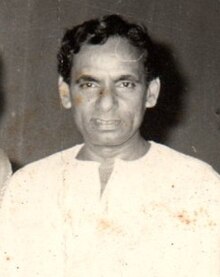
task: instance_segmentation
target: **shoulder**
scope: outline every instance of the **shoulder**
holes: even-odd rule
[[[61,151],[39,160],[31,163],[27,165],[15,172],[9,180],[5,183],[1,193],[1,198],[4,198],[8,195],[16,195],[16,199],[21,193],[22,197],[27,194],[28,195],[33,194],[37,195],[43,192],[49,192],[59,186],[63,171],[74,159],[76,153],[80,147],[80,144],[66,150]]]
[[[153,174],[156,184],[160,184],[160,195],[172,205],[176,207],[183,207],[189,210],[200,207],[202,207],[206,210],[209,210],[220,226],[220,220],[217,212],[220,208],[220,176],[209,164],[193,157],[186,155],[161,144],[153,143],[152,146],[152,153],[153,165],[155,169]]]
[[[152,142],[151,143],[153,151],[154,160],[155,159],[157,159],[162,165],[166,165],[166,167],[171,168],[172,168],[172,171],[179,170],[187,170],[185,171],[190,172],[193,174],[201,174],[203,175],[209,173],[213,174],[219,177],[218,175],[211,166],[207,163],[203,161],[188,155],[182,153],[167,146],[158,143]]]
[[[32,177],[37,174],[47,175],[52,170],[55,175],[57,171],[67,164],[72,162],[78,150],[81,146],[82,145],[77,145],[73,147],[62,151],[60,151],[51,155],[41,159],[33,162],[25,166],[16,172],[13,176],[14,178],[18,178],[25,175],[29,175]]]
[[[76,153],[77,153],[81,146],[82,145],[77,145],[75,146],[58,152],[41,159],[31,163],[25,166],[22,170],[24,170],[36,168],[41,167],[46,165],[49,166],[54,166],[59,165],[65,163],[71,162],[75,157]]]
[[[205,162],[193,157],[186,155],[168,147],[154,142],[152,142],[152,153],[151,155],[155,166],[157,165],[158,174],[162,174],[163,178],[170,180],[179,184],[185,189],[188,188],[188,191],[194,190],[198,190],[206,194],[209,190],[213,194],[217,193],[220,198],[220,176],[210,165]]]

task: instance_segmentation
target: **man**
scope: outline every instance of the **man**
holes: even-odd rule
[[[16,173],[9,184],[4,196],[1,213],[0,249],[1,253],[0,268],[0,276],[29,276],[77,277],[86,276],[179,277],[220,277],[220,217],[219,213],[220,201],[220,178],[207,164],[158,144],[144,140],[140,135],[139,130],[146,109],[155,106],[160,90],[160,82],[155,65],[157,56],[154,46],[145,29],[139,25],[128,23],[118,16],[112,15],[86,22],[68,31],[65,35],[58,55],[59,87],[62,103],[67,108],[72,108],[75,121],[84,139],[84,143],[28,165]]]

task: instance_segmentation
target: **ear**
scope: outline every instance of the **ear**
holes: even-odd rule
[[[146,99],[146,105],[145,103],[146,108],[151,108],[155,106],[157,102],[158,96],[159,98],[160,86],[161,86],[160,83],[160,79],[158,78],[154,79],[149,83],[147,90]]]
[[[63,77],[59,76],[58,85],[60,99],[62,104],[64,108],[69,109],[72,107],[71,97],[70,92],[70,88],[68,84],[63,80]]]

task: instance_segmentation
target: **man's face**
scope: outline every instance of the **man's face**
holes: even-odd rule
[[[86,143],[103,146],[110,146],[123,144],[129,141],[132,137],[138,133],[144,115],[147,91],[146,78],[144,75],[143,58],[136,48],[129,44],[126,39],[116,38],[109,38],[106,43],[102,45],[84,45],[78,54],[74,56],[72,73],[71,78],[71,92],[74,109],[74,115],[76,123]]]

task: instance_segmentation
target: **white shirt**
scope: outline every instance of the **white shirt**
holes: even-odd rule
[[[31,164],[18,171],[8,184],[4,197],[0,217],[0,249],[1,253],[0,262],[0,276],[9,277],[33,277],[37,276],[48,277],[103,277],[178,277],[220,277],[220,178],[207,164],[158,144],[151,142],[151,147],[148,153],[143,157],[134,161],[116,160],[113,172],[107,184],[103,194],[100,199],[99,163],[89,161],[80,161],[74,158],[83,146],[79,145]]]

